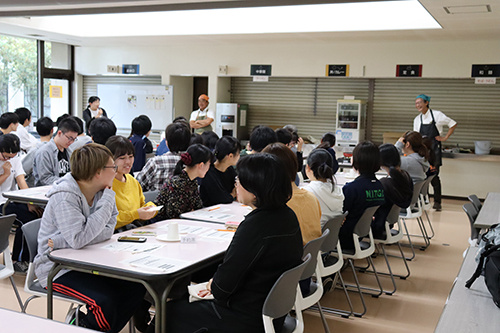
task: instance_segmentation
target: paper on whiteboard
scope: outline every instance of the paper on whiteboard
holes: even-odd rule
[[[150,269],[166,272],[173,272],[188,266],[192,263],[191,262],[182,260],[156,256],[150,255],[137,255],[132,258],[124,261],[121,263],[127,263],[134,267]]]

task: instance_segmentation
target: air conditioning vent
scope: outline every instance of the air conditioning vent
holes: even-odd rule
[[[490,5],[469,5],[467,6],[451,6],[443,7],[447,14],[460,14],[479,13],[487,13],[492,11]]]

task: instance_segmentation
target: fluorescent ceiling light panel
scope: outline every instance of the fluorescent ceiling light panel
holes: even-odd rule
[[[274,33],[324,32],[435,29],[442,28],[439,24],[417,0],[392,1],[285,6],[245,8],[215,9],[180,11],[136,13],[104,14],[33,17],[29,20],[18,21],[21,25],[53,32],[82,37],[156,36],[173,35],[253,34]]]

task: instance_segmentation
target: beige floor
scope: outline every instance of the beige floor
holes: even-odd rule
[[[365,297],[368,308],[367,314],[362,318],[353,318],[346,319],[328,314],[328,324],[332,332],[361,332],[367,328],[371,333],[408,332],[433,332],[440,316],[448,294],[462,262],[462,253],[468,246],[467,240],[469,235],[468,221],[461,207],[466,202],[455,200],[443,200],[443,212],[432,212],[430,216],[437,234],[426,251],[418,251],[415,259],[409,263],[411,272],[411,276],[406,280],[396,279],[398,290],[393,296],[382,295],[378,298]],[[0,307],[19,311],[19,307],[8,279],[0,281]],[[305,332],[323,332],[323,328],[319,317],[315,312],[307,311],[305,315]],[[335,291],[326,295],[321,302],[323,306],[336,307],[346,307],[343,295],[340,291]],[[46,317],[46,299],[36,299],[31,302],[27,312],[37,316]],[[55,301],[55,320],[63,321],[68,307],[67,303]],[[27,299],[28,295],[22,291],[24,283],[24,276],[15,274],[15,280],[23,300]],[[373,276],[362,273],[360,279],[368,284],[374,281]],[[351,293],[355,308],[359,309],[360,303],[355,294]],[[391,259],[394,263],[393,267],[396,272],[401,272],[402,265]],[[346,280],[352,280],[351,271],[347,270],[342,274]],[[383,265],[382,258],[375,259],[376,266],[382,269]],[[388,278],[382,277],[382,284],[390,288]],[[128,332],[125,328],[122,332]],[[390,247],[389,251],[395,250]]]

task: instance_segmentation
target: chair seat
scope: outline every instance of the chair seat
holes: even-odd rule
[[[321,258],[323,259],[323,264],[325,267],[326,268],[335,265],[339,260],[339,258],[332,255],[325,255]]]
[[[370,248],[370,243],[363,241],[361,241],[359,242],[361,250],[366,250]],[[348,255],[354,255],[355,253],[355,249],[342,249],[342,253]]]
[[[297,320],[293,317],[288,314],[285,319],[281,332],[282,333],[292,333],[295,329],[297,325]]]
[[[395,243],[402,239],[403,235],[400,231],[395,229],[390,229],[391,235],[387,238],[387,234],[384,230],[383,234],[378,236],[374,235],[375,244],[376,243],[391,244]]]

